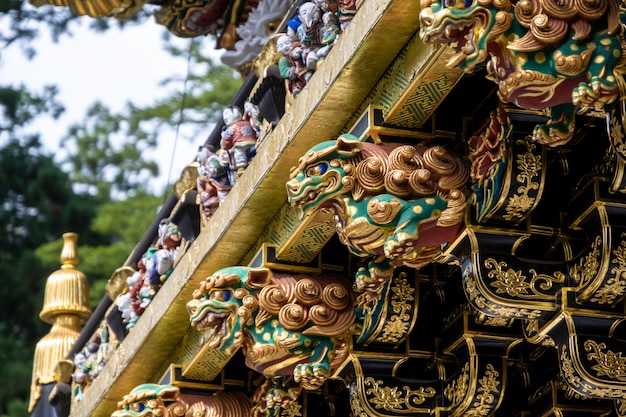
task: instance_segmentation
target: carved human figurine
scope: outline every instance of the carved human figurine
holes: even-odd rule
[[[318,62],[328,54],[328,48],[323,48],[322,37],[323,37],[321,25],[322,25],[322,17],[321,10],[314,2],[305,2],[299,8],[299,14],[301,22],[296,31],[297,36],[302,50],[301,59],[308,70],[316,70]]]
[[[152,268],[148,270],[149,281],[150,285],[159,287],[164,283],[171,273],[177,257],[179,247],[181,243],[181,236],[176,225],[167,218],[161,220],[158,229],[158,235],[159,237],[156,250],[152,255]]]
[[[125,293],[118,296],[116,300],[116,304],[121,314],[122,319],[123,323],[127,324],[136,321],[137,315],[134,306],[135,298],[131,294],[134,290],[135,286],[139,280],[143,280],[143,271],[138,270],[126,279],[128,285],[129,291]]]
[[[340,31],[340,29],[337,17],[334,13],[330,12],[326,12],[322,17],[322,29],[321,40],[323,47],[321,48],[326,48],[329,50],[334,44],[338,38]],[[328,54],[328,50],[324,54],[324,56]]]
[[[350,22],[351,22],[357,11],[356,0],[335,0],[338,11],[337,13],[341,31],[343,32],[347,27]]]
[[[245,170],[254,155],[257,136],[251,126],[249,121],[243,119],[242,111],[238,106],[229,106],[223,110],[223,119],[226,127],[221,136],[221,148],[229,152],[229,159],[230,167],[240,174]]]
[[[232,187],[230,175],[230,170],[228,166],[228,158],[224,161],[217,152],[207,146],[202,146],[198,149],[197,158],[198,164],[197,195],[197,203],[200,207],[201,214],[205,224],[213,215],[221,203],[228,194]],[[219,152],[228,153],[220,149]]]
[[[287,80],[288,90],[295,98],[301,92],[312,73],[303,63],[301,59],[302,51],[297,41],[293,41],[288,35],[281,35],[276,42],[277,49],[283,56],[279,59],[278,64],[279,72],[282,78]]]
[[[302,389],[318,389],[330,375],[332,370],[343,361],[348,353],[348,331],[355,319],[350,282],[341,275],[325,274],[314,276],[283,273],[275,273],[265,268],[229,267],[218,271],[205,279],[193,294],[193,298],[187,305],[192,326],[208,335],[205,340],[209,347],[231,356],[241,347],[247,366],[266,376],[267,382],[261,386],[256,396],[259,400],[252,415],[277,415],[278,410],[296,399]]]
[[[262,133],[263,123],[263,117],[262,117],[258,106],[247,99],[244,103],[244,119],[249,121],[249,122],[257,137],[257,139],[261,137]]]

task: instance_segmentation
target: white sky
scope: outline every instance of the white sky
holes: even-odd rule
[[[158,97],[168,95],[158,84],[161,80],[174,75],[183,78],[187,71],[187,62],[185,58],[174,58],[163,50],[162,34],[166,29],[151,19],[138,26],[129,26],[120,31],[116,27],[102,33],[96,33],[88,28],[89,18],[83,17],[83,23],[72,27],[73,37],[62,36],[59,43],[53,43],[49,37],[46,29],[42,30],[42,36],[33,43],[37,55],[29,61],[16,45],[0,52],[0,84],[26,85],[31,91],[40,91],[45,84],[56,84],[59,89],[58,100],[66,106],[65,114],[57,121],[49,119],[41,122],[37,127],[41,132],[41,137],[45,147],[60,158],[59,142],[71,124],[82,120],[86,109],[97,100],[103,101],[113,112],[120,112],[129,100],[138,105],[150,104]],[[158,159],[161,173],[158,183],[166,185],[171,156],[174,152],[174,162],[171,168],[170,181],[175,181],[184,167],[194,159],[196,149],[206,136],[200,139],[199,143],[191,143],[181,138],[176,141],[177,147],[173,149],[174,137],[172,133],[159,139]],[[215,41],[205,37],[206,49],[212,49]],[[185,47],[190,41],[186,39],[178,39],[180,46]],[[206,126],[208,134],[212,126]],[[159,192],[162,186],[152,191]],[[183,89],[182,80],[178,88]]]

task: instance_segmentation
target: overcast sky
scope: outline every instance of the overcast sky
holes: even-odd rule
[[[37,53],[33,60],[28,60],[16,46],[2,51],[0,63],[0,84],[27,85],[30,90],[38,91],[46,84],[56,84],[59,88],[59,100],[67,107],[64,116],[58,121],[45,120],[39,126],[43,143],[53,154],[58,152],[59,141],[66,131],[68,126],[83,119],[85,110],[98,99],[103,102],[115,112],[120,112],[129,99],[138,105],[148,104],[165,93],[158,85],[161,80],[173,75],[184,77],[187,70],[187,59],[175,58],[163,51],[161,38],[165,28],[150,19],[141,25],[109,30],[103,33],[95,33],[88,29],[88,22],[73,27],[73,37],[63,36],[59,43],[53,43],[45,32],[33,45]],[[161,182],[166,184],[170,157],[174,153],[171,180],[175,180],[184,166],[193,160],[198,145],[178,139],[175,151],[173,147],[174,138],[161,138],[159,154],[168,156],[160,160]],[[179,39],[181,47],[188,45],[189,39]],[[205,42],[213,44],[209,38]]]

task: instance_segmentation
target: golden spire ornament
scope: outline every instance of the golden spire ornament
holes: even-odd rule
[[[42,393],[40,386],[57,382],[55,376],[55,368],[59,362],[63,360],[76,342],[80,334],[81,326],[91,315],[91,310],[89,306],[89,291],[87,279],[84,274],[75,268],[78,261],[77,250],[77,243],[78,235],[74,233],[65,233],[63,237],[64,243],[61,255],[61,268],[52,273],[47,279],[44,296],[44,302],[40,317],[42,321],[52,324],[50,332],[39,341],[36,347],[34,357],[29,412],[33,411]]]

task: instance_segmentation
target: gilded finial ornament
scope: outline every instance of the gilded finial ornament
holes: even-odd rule
[[[31,390],[30,413],[34,410],[40,400],[40,386],[56,382],[56,371],[59,361],[63,361],[79,337],[81,326],[89,317],[91,313],[89,302],[89,289],[87,279],[84,274],[75,268],[78,262],[77,247],[78,234],[72,233],[64,233],[63,238],[64,242],[60,258],[62,266],[48,277],[46,284],[44,296],[44,304],[39,317],[44,321],[53,325],[50,332],[39,341],[35,349]]]

